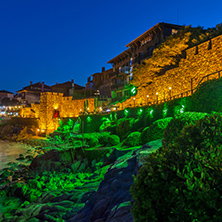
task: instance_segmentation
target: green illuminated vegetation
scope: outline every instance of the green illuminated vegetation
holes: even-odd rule
[[[132,211],[135,221],[221,221],[221,209],[222,205],[221,198],[221,169],[222,147],[222,119],[221,114],[215,114],[206,117],[198,121],[193,125],[188,125],[184,127],[182,131],[175,139],[175,144],[166,144],[155,153],[151,154],[147,159],[146,164],[141,169],[131,189],[131,192],[135,201]]]
[[[132,108],[101,115],[87,115],[76,118],[61,118],[59,128],[43,140],[32,139],[35,132],[34,121],[24,121],[23,127],[19,119],[16,128],[10,124],[3,124],[0,128],[0,138],[12,141],[22,141],[36,147],[29,150],[27,154],[18,156],[19,163],[10,163],[8,168],[0,171],[0,215],[4,217],[4,222],[13,221],[65,221],[76,215],[78,211],[84,207],[95,193],[108,172],[112,169],[122,169],[128,167],[127,158],[131,158],[143,165],[139,172],[131,191],[135,202],[132,213],[135,221],[221,221],[221,199],[221,172],[222,116],[221,112],[222,108],[222,83],[220,79],[209,81],[201,85],[191,97],[178,99],[149,107]],[[119,184],[126,175],[121,174],[121,180],[115,179],[110,183],[119,191]],[[128,200],[113,207],[113,212],[117,209],[129,205]],[[141,157],[135,160],[137,153],[141,152]],[[158,151],[152,144],[158,144]],[[132,173],[127,176],[132,178]]]
[[[163,112],[163,117],[165,118],[167,116],[168,108],[166,103],[164,103]]]

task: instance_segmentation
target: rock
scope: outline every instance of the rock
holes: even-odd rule
[[[104,198],[104,199],[99,200],[93,208],[90,219],[90,221],[94,221],[100,218],[103,218],[103,214],[104,214],[109,204],[109,200],[108,198]]]
[[[93,192],[88,201],[86,202],[84,207],[73,217],[66,221],[71,222],[75,222],[79,221],[83,222],[96,221],[98,222],[107,221],[113,222],[122,221],[132,222],[133,220],[130,210],[132,205],[127,203],[131,203],[132,199],[130,192],[130,187],[133,183],[133,175],[135,175],[137,171],[137,160],[134,153],[133,157],[129,155],[127,162],[124,157],[122,161],[128,164],[121,164],[125,166],[118,168],[114,167],[109,169],[105,175],[103,181],[101,182],[97,192]],[[116,150],[111,158],[115,159],[119,156],[123,155],[123,153]]]
[[[47,212],[66,212],[67,210],[65,207],[58,205],[51,207],[49,211]]]
[[[95,190],[84,193],[80,201],[80,203],[84,203],[88,200],[89,200],[90,197],[95,193],[97,192],[93,191]]]
[[[51,202],[52,199],[56,197],[56,195],[54,193],[50,192],[46,193],[45,193],[40,196],[37,200],[36,203],[46,203]]]
[[[122,207],[111,213],[107,219],[107,222],[117,222],[122,221],[133,222],[133,218],[131,212],[130,213],[131,207],[132,206],[124,206],[126,207]]]
[[[59,202],[55,203],[55,205],[59,205],[65,207],[66,208],[70,208],[74,206],[74,203],[73,202],[68,200],[66,200]]]
[[[71,195],[66,194],[62,194],[64,195],[58,196],[56,197],[51,200],[53,202],[60,202],[66,200],[68,200],[70,196]]]

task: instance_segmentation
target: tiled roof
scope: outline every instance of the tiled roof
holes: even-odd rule
[[[3,93],[14,94],[14,93],[4,90],[0,90],[0,93]]]

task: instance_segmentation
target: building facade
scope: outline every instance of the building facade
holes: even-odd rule
[[[130,94],[130,86],[129,88],[130,81],[133,77],[132,71],[134,66],[141,63],[146,59],[151,57],[154,49],[164,41],[165,41],[167,37],[176,33],[177,33],[181,26],[172,24],[164,23],[163,22],[157,24],[135,39],[125,46],[129,48],[123,52],[107,62],[107,63],[112,64],[113,68],[113,72],[111,89],[112,93],[112,98],[116,98],[120,100],[128,98]]]
[[[0,103],[2,99],[5,98],[9,98],[11,101],[13,99],[14,93],[4,90],[0,90]]]
[[[51,92],[51,87],[45,84],[43,83],[45,82],[38,82],[34,84],[32,83],[34,82],[30,81],[30,85],[22,88],[22,89],[17,91],[17,92],[20,96],[21,101],[20,101],[22,105],[25,105],[33,103],[40,103],[40,94],[43,92]]]

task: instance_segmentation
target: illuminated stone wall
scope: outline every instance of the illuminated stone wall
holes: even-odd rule
[[[134,97],[135,99],[135,106],[143,105],[150,101],[151,102],[156,101],[157,97],[156,93],[158,93],[158,99],[161,100],[170,96],[173,96],[188,90],[191,90],[191,78],[193,78],[193,88],[195,88],[202,77],[212,73],[222,70],[222,35],[214,38],[209,41],[203,43],[199,45],[192,48],[186,50],[186,58],[180,60],[178,67],[172,69],[167,71],[164,75],[155,78],[153,82],[145,88],[138,89],[138,92],[136,96],[127,100],[122,104],[118,104],[121,109],[130,106],[134,106]],[[215,77],[219,74],[216,74],[208,79]],[[171,91],[170,93],[169,87],[171,87]],[[149,96],[147,99],[147,94]],[[221,74],[222,77],[222,71]]]
[[[59,117],[77,117],[79,114],[79,112],[84,110],[84,100],[86,105],[88,99],[88,110],[89,112],[93,112],[95,107],[94,102],[94,98],[86,99],[72,100],[72,97],[65,97],[64,98],[63,93],[59,93],[43,92],[45,93],[41,93],[40,102],[40,104],[31,104],[31,107],[26,107],[22,109],[20,113],[21,117],[32,117],[39,118],[39,128],[45,131],[47,131],[47,133],[52,132],[57,129],[59,125]],[[58,118],[54,118],[55,112],[56,110],[59,114]]]

